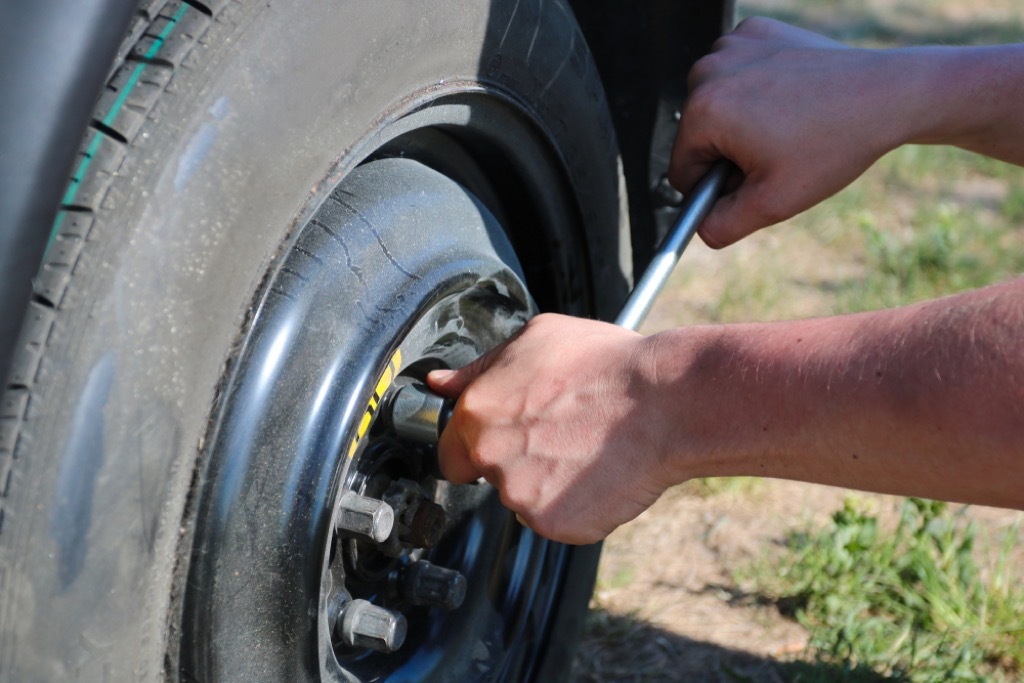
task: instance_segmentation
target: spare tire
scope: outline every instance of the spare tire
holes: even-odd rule
[[[0,677],[6,680],[556,680],[568,665],[592,586],[598,550],[550,544],[518,526],[485,485],[451,487],[437,479],[430,449],[405,444],[377,420],[377,408],[394,387],[439,366],[462,364],[512,332],[536,309],[609,317],[627,292],[629,255],[616,144],[595,69],[565,2],[428,3],[414,13],[389,12],[372,3],[148,2],[140,9],[128,49],[97,106],[42,268],[0,417]],[[432,503],[439,534],[403,532],[382,545],[338,524],[346,493],[375,501],[396,483],[406,497]],[[408,630],[400,647],[370,646],[338,619],[358,601],[400,617]],[[424,561],[463,576],[466,596],[457,608],[408,587]]]

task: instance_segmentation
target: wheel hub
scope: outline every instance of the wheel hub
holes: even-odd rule
[[[434,564],[422,558],[425,552],[437,546],[447,530],[447,513],[443,503],[446,484],[435,479],[415,459],[419,456],[388,436],[371,437],[362,456],[354,465],[353,488],[345,489],[338,501],[335,526],[329,544],[333,549],[326,573],[331,589],[326,604],[328,623],[333,623],[335,653],[343,659],[365,648],[387,653],[394,652],[403,644],[407,627],[406,608],[435,607],[450,611],[460,607],[466,595],[467,581],[459,571]],[[385,602],[389,607],[373,606],[372,599]],[[420,480],[405,478],[420,475]]]

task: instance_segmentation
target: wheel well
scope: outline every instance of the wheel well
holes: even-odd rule
[[[675,116],[686,97],[686,77],[690,67],[698,58],[709,51],[714,40],[733,25],[734,0],[716,0],[712,2],[668,0],[643,0],[627,3],[616,0],[569,0],[595,59],[606,93],[620,146],[629,200],[634,272],[640,273],[649,261],[657,241],[665,232],[674,210],[657,197],[657,185],[667,169],[676,125]]]

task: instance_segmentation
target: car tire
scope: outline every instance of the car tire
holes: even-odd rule
[[[402,444],[377,419],[375,392],[388,372],[396,386],[436,366],[463,363],[512,332],[534,309],[610,318],[628,289],[629,244],[616,145],[596,70],[565,2],[428,3],[414,12],[383,9],[378,3],[209,2],[144,1],[83,143],[42,268],[0,412],[0,674],[3,680],[557,680],[568,666],[593,582],[598,550],[551,544],[518,527],[483,485],[444,495],[476,502],[449,518],[444,539],[431,549],[403,548],[378,583],[350,581],[343,568],[360,542],[337,532],[338,499],[347,491],[372,485],[359,463],[400,470],[440,496],[429,448]],[[407,616],[409,646],[387,653],[338,643],[332,615],[357,598]],[[387,576],[430,557],[465,571],[467,598],[457,610],[410,604]]]

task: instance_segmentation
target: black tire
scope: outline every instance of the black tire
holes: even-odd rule
[[[383,427],[360,431],[360,422],[395,349],[408,345],[404,379],[435,365],[461,363],[512,331],[527,315],[527,286],[540,309],[610,317],[627,291],[628,237],[615,142],[596,73],[567,4],[526,0],[481,4],[441,1],[398,13],[383,13],[376,3],[147,2],[140,8],[126,56],[100,101],[40,275],[0,419],[0,680],[382,680],[393,674],[435,680],[558,680],[583,621],[598,550],[551,545],[522,530],[481,493],[467,519],[500,531],[485,563],[468,562],[458,514],[432,556],[469,572],[467,606],[450,613],[380,596],[374,587],[347,585],[345,590],[408,612],[411,645],[390,656],[336,647],[325,624],[338,599],[327,583],[340,545],[330,523],[336,499],[345,489],[367,485],[357,465],[390,439]],[[285,350],[288,372],[261,376],[259,358]],[[445,329],[457,309],[464,332],[450,337],[422,331]],[[248,389],[273,375],[272,390],[253,404]],[[486,610],[504,589],[508,609]],[[431,453],[398,446],[419,463]],[[239,424],[260,438],[233,439]]]

